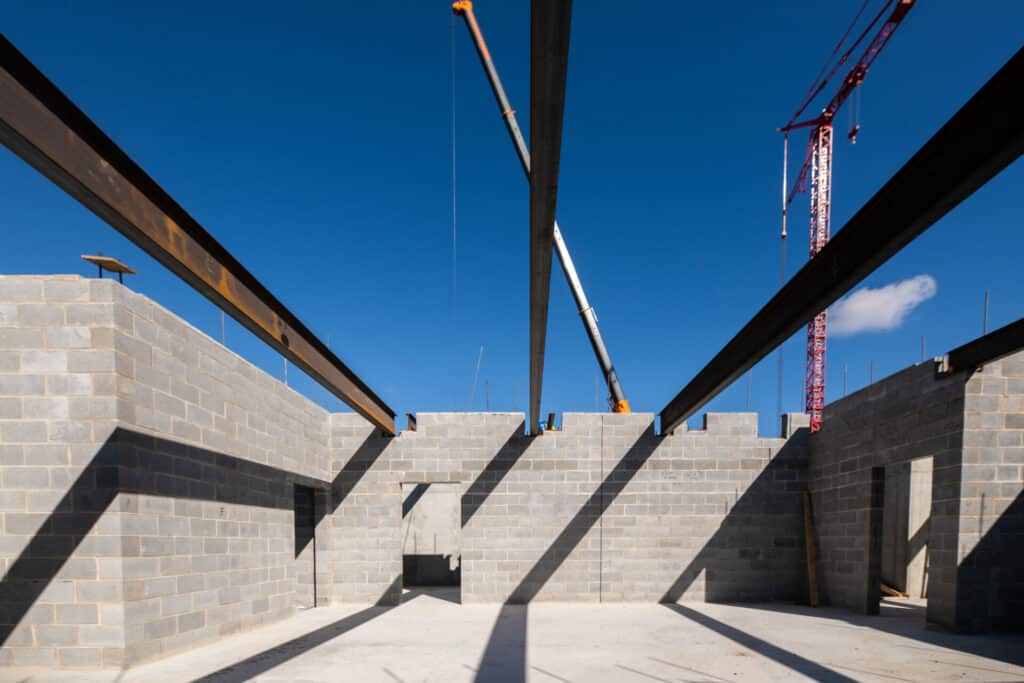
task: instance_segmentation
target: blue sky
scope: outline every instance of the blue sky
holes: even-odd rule
[[[468,409],[477,351],[485,346],[474,408],[497,410],[525,409],[528,383],[528,190],[463,24],[455,25],[455,100],[457,155],[457,286],[454,296],[451,208],[451,17],[447,2],[337,3],[62,3],[42,1],[5,7],[3,32],[317,333],[398,412]],[[807,3],[644,3],[631,10],[620,1],[575,2],[558,217],[634,410],[658,412],[777,289],[781,137],[773,130],[786,121],[861,2]],[[834,163],[833,230],[838,229],[1021,45],[1024,2],[920,1],[879,58],[861,90],[861,134],[855,147],[845,141],[846,111],[840,112]],[[871,362],[876,380],[919,360],[922,334],[931,357],[980,334],[984,291],[991,289],[990,329],[1021,317],[1024,286],[1019,264],[1024,247],[1024,167],[1019,160],[862,284],[875,289],[924,274],[934,279],[935,294],[915,307],[896,329],[830,339],[828,400],[840,397],[845,364],[850,392],[866,385]],[[220,311],[7,151],[0,154],[2,273],[94,273],[77,255],[100,250],[140,269],[130,284],[219,339]],[[553,273],[543,411],[594,410],[597,367],[558,268]],[[481,1],[476,12],[523,127],[528,128],[529,3]],[[774,353],[751,373],[750,409],[760,411],[762,433],[776,433],[776,363]],[[805,343],[802,332],[785,344],[784,410],[801,410]],[[281,358],[229,319],[227,345],[279,377]],[[807,199],[794,203],[788,248],[789,275],[807,259]],[[745,378],[711,402],[708,411],[744,410],[748,404]],[[324,404],[326,392],[291,367],[291,386]],[[802,154],[804,136],[792,139],[793,159]]]

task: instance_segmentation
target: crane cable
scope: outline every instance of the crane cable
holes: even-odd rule
[[[841,48],[843,44],[870,3],[870,0],[864,0],[863,4],[829,56],[811,85],[805,97],[787,125],[792,124],[802,113],[810,103],[823,89],[835,71],[849,56],[849,50],[823,81],[822,78],[827,68]]]
[[[456,152],[456,49],[455,38],[456,22],[454,12],[451,17],[450,48],[450,105],[451,125],[450,132],[451,152],[451,205],[450,209],[452,233],[452,316],[453,322],[457,321],[457,191]]]

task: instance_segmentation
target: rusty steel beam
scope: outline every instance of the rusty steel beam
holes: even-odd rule
[[[780,290],[660,413],[662,433],[669,433],[819,313],[852,288],[1021,155],[1024,150],[1024,98],[1020,97],[1024,76],[1024,48],[1015,54],[849,221],[822,250],[793,276]]]
[[[350,407],[389,434],[395,434],[394,412],[287,308],[0,33],[0,142],[157,260],[345,402]]]
[[[531,161],[529,210],[530,244],[530,431],[540,433],[539,425],[551,273],[565,93],[567,74],[571,11],[571,0],[534,0],[531,4],[531,64],[530,157]]]

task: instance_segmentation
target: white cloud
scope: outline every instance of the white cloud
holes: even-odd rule
[[[829,309],[828,327],[829,333],[839,337],[856,335],[860,333],[891,330],[900,326],[911,311],[919,304],[935,296],[937,289],[936,280],[929,275],[919,275],[912,278],[884,286],[877,289],[862,288],[837,302]]]

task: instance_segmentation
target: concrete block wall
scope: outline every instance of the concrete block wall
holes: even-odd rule
[[[120,511],[139,531],[124,529],[125,558],[126,663],[137,662],[288,616],[294,611],[297,576],[294,553],[294,482],[325,488],[328,442],[326,411],[290,389],[145,297],[109,282],[116,310],[122,311],[115,337],[122,432],[119,441],[121,480]]]
[[[121,532],[119,516],[107,510],[116,493],[117,470],[110,458],[94,460],[118,426],[117,379],[114,348],[115,311],[108,292],[90,281],[72,277],[0,277],[0,515],[3,524],[0,539],[0,642],[0,666],[92,667],[117,666],[122,662],[125,636],[121,578]]]
[[[873,495],[872,470],[928,456],[933,457],[931,508],[928,536],[927,618],[931,621],[963,632],[1024,627],[1024,555],[1018,548],[1024,524],[1024,472],[1024,352],[972,372],[939,377],[932,362],[913,366],[826,407],[823,429],[810,437],[810,480],[819,553],[818,575],[824,601],[868,613],[878,609],[877,572],[872,563],[879,540],[874,524],[881,519],[881,502]]]
[[[872,469],[929,456],[933,458],[934,480],[929,542],[930,560],[928,619],[950,625],[954,619],[960,464],[962,451],[964,402],[962,377],[936,379],[933,363],[924,363],[906,369],[826,406],[822,429],[810,437],[810,481],[818,546],[818,582],[823,602],[867,613],[877,611],[880,564],[871,568],[872,542],[879,543],[880,528],[872,535],[873,515],[881,527],[881,500],[873,500]]]
[[[291,614],[296,590],[292,486],[298,482],[321,490],[321,506],[326,502],[329,434],[327,413],[154,303],[112,281],[55,276],[37,277],[0,277],[0,514],[3,518],[0,554],[4,578],[0,592],[0,664],[57,666],[118,667],[153,658]],[[320,547],[329,545],[326,520],[316,529]]]
[[[958,543],[956,554],[958,563],[957,622],[959,630],[974,631],[1024,629],[1024,470],[1024,352],[986,365],[967,380],[965,390],[965,422]]]
[[[462,486],[462,599],[467,602],[526,602],[534,600],[601,601],[705,599],[714,600],[797,599],[805,593],[800,495],[807,458],[801,430],[790,440],[760,438],[756,433],[756,414],[709,415],[705,430],[655,438],[652,415],[565,414],[561,430],[532,437],[523,436],[523,414],[463,414],[421,413],[417,429],[387,440],[355,415],[332,415],[332,453],[334,461],[333,599],[344,602],[395,601],[401,582],[401,483],[456,482]]]
[[[605,486],[606,510],[601,520],[603,540],[602,599],[632,601],[797,601],[806,597],[801,493],[806,484],[806,428],[789,439],[759,437],[756,413],[706,414],[703,431],[678,431],[672,436],[654,437],[650,415],[642,422],[613,415],[604,417],[604,471],[611,481]]]
[[[310,598],[308,572],[299,575],[294,544],[294,485],[316,490],[316,602],[397,602],[402,584],[402,484],[447,482],[461,487],[462,596],[466,602],[748,600],[802,600],[806,590],[800,491],[813,489],[819,548],[819,578],[826,601],[864,611],[870,603],[871,552],[877,508],[872,469],[931,455],[935,466],[931,517],[929,615],[935,621],[972,628],[1003,627],[1020,611],[1019,551],[1022,451],[1022,356],[1011,358],[970,376],[936,379],[931,364],[911,368],[828,407],[824,430],[809,438],[804,415],[785,415],[782,438],[762,438],[754,414],[708,414],[703,429],[655,437],[652,415],[566,414],[560,431],[525,437],[522,414],[419,414],[418,429],[387,439],[355,414],[330,415],[159,306],[108,279],[0,277],[0,556],[4,577],[0,590],[0,665],[127,666],[286,616]],[[982,604],[967,598],[966,585],[987,591]]]

